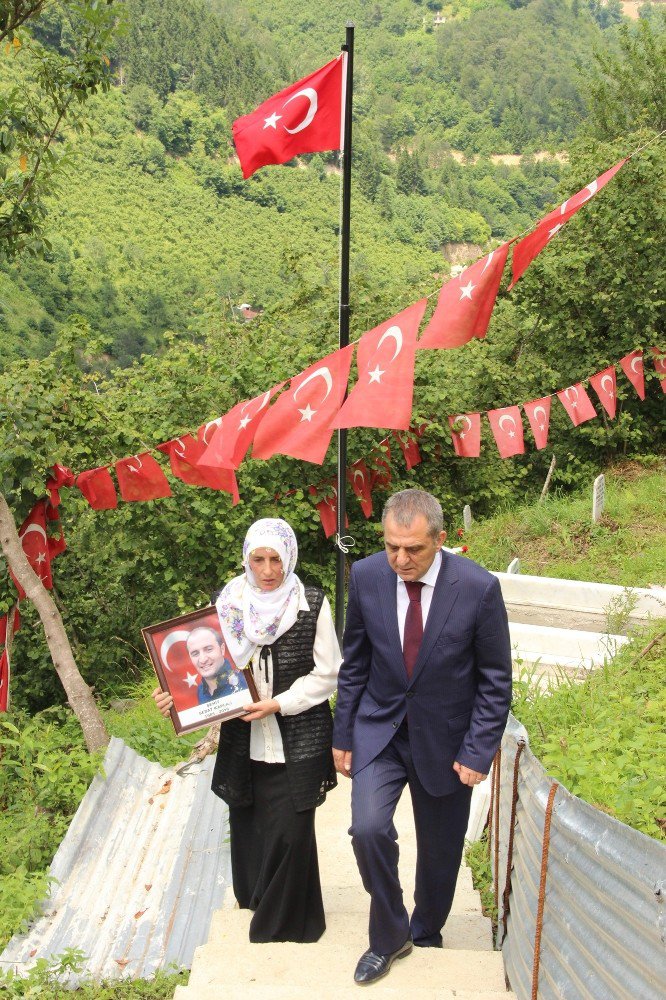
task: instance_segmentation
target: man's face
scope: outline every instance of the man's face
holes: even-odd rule
[[[210,628],[194,630],[187,642],[187,648],[193,664],[202,678],[211,680],[223,671],[225,648],[223,643],[221,646],[216,635]]]
[[[397,524],[390,513],[386,517],[384,529],[385,550],[391,567],[403,581],[418,581],[430,567],[437,552],[441,549],[446,537],[446,532],[442,531],[436,538],[430,532],[424,515],[416,515],[408,527]]]

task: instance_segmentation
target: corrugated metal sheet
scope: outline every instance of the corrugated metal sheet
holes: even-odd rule
[[[24,972],[40,957],[56,956],[72,946],[85,952],[84,974],[95,979],[111,977],[147,978],[170,963],[189,969],[195,948],[207,940],[212,912],[220,907],[231,880],[228,840],[228,813],[225,805],[210,791],[213,757],[191,766],[183,776],[139,756],[120,740],[112,738],[104,762],[105,777],[95,776],[49,869],[57,882],[44,906],[44,913],[26,934],[14,936],[0,957],[0,967]]]
[[[553,807],[541,949],[538,997],[543,1000],[653,1000],[666,997],[666,847],[591,807],[560,786]],[[551,780],[527,746],[521,756],[507,933],[502,948],[508,979],[519,1000],[530,1000],[532,969],[545,811]],[[518,738],[527,739],[527,733],[512,716],[503,741],[500,804],[500,851],[499,872],[500,930],[506,867],[514,760]]]

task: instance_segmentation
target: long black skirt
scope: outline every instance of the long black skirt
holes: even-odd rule
[[[326,929],[319,873],[314,821],[315,808],[296,813],[290,795],[286,766],[252,761],[253,804],[248,807],[230,807],[231,862],[234,893],[240,907],[255,910],[250,925],[250,942],[261,943],[286,941],[309,943],[317,941]]]

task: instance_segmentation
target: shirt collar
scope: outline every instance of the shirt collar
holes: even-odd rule
[[[431,565],[424,575],[415,582],[420,582],[427,586],[434,587],[440,570],[442,558],[442,553],[440,549],[436,553]],[[403,580],[398,575],[398,585],[402,584],[403,588],[405,584]]]

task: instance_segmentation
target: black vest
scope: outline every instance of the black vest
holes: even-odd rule
[[[327,792],[337,784],[331,753],[332,717],[328,700],[297,715],[276,715],[282,738],[290,792],[296,811],[304,811],[323,803]],[[273,696],[286,691],[298,677],[306,675],[314,668],[313,649],[318,618],[324,595],[318,588],[306,587],[305,592],[310,611],[300,611],[293,626],[270,646],[273,672]],[[231,806],[248,806],[252,804],[252,790],[250,774],[250,725],[237,717],[222,724],[219,744],[212,782],[212,790]]]

